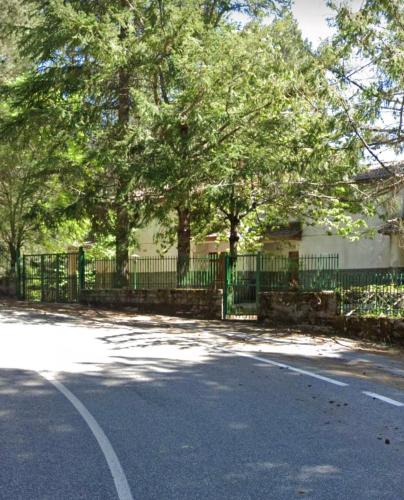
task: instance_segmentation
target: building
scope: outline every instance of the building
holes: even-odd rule
[[[404,267],[404,186],[402,182],[400,188],[387,188],[387,192],[382,196],[385,202],[387,198],[390,203],[384,203],[379,212],[385,216],[377,216],[370,218],[364,218],[369,228],[374,230],[374,237],[363,237],[354,241],[338,235],[329,235],[326,226],[310,226],[298,221],[292,221],[286,226],[268,232],[263,242],[262,251],[277,255],[293,256],[302,255],[339,254],[340,258],[339,263],[341,269],[370,269],[392,267]],[[396,174],[404,178],[404,162],[394,166],[390,166],[388,170],[382,167],[374,167],[356,177],[356,181],[363,186],[397,186],[397,183],[390,182]],[[137,252],[139,256],[154,256],[161,255],[162,249],[155,241],[155,236],[159,231],[158,223],[153,223],[138,233],[138,248]],[[192,254],[196,256],[206,256],[210,254],[225,252],[228,248],[228,242],[218,241],[217,236],[213,234],[208,237],[202,242],[192,244]],[[177,255],[176,246],[172,246],[165,255],[172,256]]]

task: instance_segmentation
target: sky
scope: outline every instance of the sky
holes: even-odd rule
[[[292,10],[294,15],[298,22],[304,38],[308,39],[313,45],[313,47],[317,47],[321,41],[328,37],[332,36],[334,29],[330,27],[327,19],[333,17],[333,10],[327,7],[327,0],[294,0]],[[398,160],[398,157],[390,147],[378,152],[379,157],[386,161]],[[354,11],[358,10],[366,0],[334,0],[338,3],[344,2]],[[384,117],[380,120],[380,124],[386,124],[391,118],[384,112]],[[245,18],[237,16],[236,21],[245,22]],[[399,156],[404,158],[404,154]],[[366,77],[366,73],[362,76]]]
[[[292,10],[294,15],[298,22],[304,37],[311,41],[314,46],[317,46],[321,41],[329,36],[333,34],[333,29],[328,25],[327,18],[333,17],[333,11],[327,5],[327,0],[293,0],[293,5]],[[338,3],[346,3],[354,10],[358,9],[365,0],[334,0]],[[234,20],[242,24],[246,22],[247,18],[242,14],[238,14],[231,16]]]
[[[328,26],[327,19],[328,17],[332,17],[333,12],[326,4],[326,0],[295,0],[294,5],[292,9],[302,31],[304,37],[309,39],[316,47],[321,40],[331,35],[333,30]],[[350,0],[345,3],[355,10],[360,7],[364,0]]]
[[[333,34],[333,28],[328,25],[327,18],[333,17],[333,12],[326,4],[326,0],[294,0],[293,13],[298,22],[303,35],[306,38],[316,47],[323,40]],[[382,151],[378,151],[379,157],[386,161],[392,161],[399,158],[389,147]],[[359,9],[365,0],[346,0],[345,2],[354,10]],[[388,121],[386,113],[381,123]]]

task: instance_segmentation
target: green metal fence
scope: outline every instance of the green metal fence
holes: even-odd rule
[[[336,288],[339,293],[340,301],[340,313],[346,315],[371,316],[404,317],[404,268],[384,269],[375,269],[341,270],[339,273],[339,282]]]
[[[287,291],[291,290],[308,291],[333,290],[337,286],[339,255],[307,255],[294,258],[290,256],[278,256],[258,253],[239,255],[235,258],[226,256],[226,276],[224,294],[225,316],[231,317],[236,316],[250,317],[256,315],[259,295],[263,291]]]
[[[22,261],[21,275],[20,296],[25,300],[32,302],[38,301],[43,302],[76,302],[78,298],[80,283],[80,271],[79,267],[80,257],[81,253],[61,253],[57,254],[24,255]]]
[[[12,271],[9,257],[7,255],[1,254],[0,255],[0,279],[3,278],[9,277]]]
[[[17,266],[13,266],[10,259],[8,255],[0,254],[0,295],[9,296],[15,296],[18,292],[18,287],[19,281],[17,277]]]
[[[220,260],[216,254],[208,257],[193,257],[182,261],[175,257],[148,257],[130,258],[124,272],[126,277],[124,285],[134,289],[205,288],[223,288],[223,270]],[[113,257],[112,259],[85,259],[84,289],[118,288],[122,286],[122,273],[118,272],[116,261]]]
[[[238,255],[236,259],[229,256],[213,254],[205,257],[193,257],[181,260],[176,257],[142,257],[130,258],[124,270],[118,270],[116,258],[104,259],[88,258],[82,250],[76,253],[25,255],[22,260],[20,275],[20,297],[29,301],[58,302],[77,302],[80,289],[102,289],[119,288],[123,286],[135,289],[209,288],[224,289],[227,307],[235,313],[246,308],[255,315],[258,290],[317,290],[335,288],[338,255],[314,256],[304,256],[297,259],[261,254]]]
[[[80,289],[105,289],[125,286],[135,289],[208,288],[224,290],[224,307],[226,315],[255,315],[260,291],[312,291],[333,290],[338,293],[341,314],[398,317],[404,317],[404,268],[344,270],[338,270],[338,255],[310,255],[295,257],[274,256],[266,254],[256,254],[240,255],[236,257],[212,255],[181,260],[176,257],[148,257],[130,258],[124,271],[125,277],[124,283],[115,259],[89,259],[82,250],[76,253],[25,255],[12,270],[8,256],[0,256],[0,293],[11,295],[16,293],[19,297],[29,301],[58,302],[74,302],[78,300]]]
[[[338,254],[320,255],[308,255],[300,256],[295,258],[287,256],[274,256],[263,254],[259,256],[259,282],[261,291],[286,291],[290,290],[311,291],[332,290],[336,289],[338,278],[339,258]]]
[[[257,315],[257,298],[259,275],[259,254],[246,254],[239,255],[235,258],[228,255],[225,256],[225,272],[224,301],[224,317],[227,318],[235,316],[241,316],[246,318]]]

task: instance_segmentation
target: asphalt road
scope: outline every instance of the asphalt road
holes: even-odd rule
[[[352,344],[330,342],[309,337],[279,337],[260,335],[259,340],[242,341],[244,330],[252,334],[249,326],[142,317],[127,321],[96,315],[83,317],[77,312],[45,312],[0,305],[0,499],[119,499],[123,500],[246,499],[404,499],[404,358],[360,350]]]

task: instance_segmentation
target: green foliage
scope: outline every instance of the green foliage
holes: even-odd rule
[[[18,42],[23,33],[31,27],[34,16],[23,0],[8,0],[2,2],[0,12],[0,84],[10,81],[19,75],[29,67],[29,60],[23,58],[18,48]]]
[[[287,11],[289,1],[253,0],[242,2],[227,0],[189,1],[182,5],[169,0],[152,3],[141,0],[126,1],[30,0],[25,4],[37,15],[30,28],[22,31],[20,56],[31,63],[26,70],[16,66],[2,91],[8,109],[2,125],[10,148],[15,136],[33,146],[29,152],[23,146],[24,172],[32,182],[32,195],[26,210],[40,225],[51,249],[58,247],[54,236],[69,233],[69,241],[103,240],[96,252],[109,252],[109,245],[114,238],[118,260],[124,266],[131,245],[136,244],[136,230],[155,217],[163,225],[162,239],[169,246],[176,238],[202,238],[210,232],[230,235],[234,252],[240,240],[244,248],[255,248],[268,228],[296,219],[326,223],[346,233],[362,223],[352,222],[346,213],[360,210],[362,193],[349,182],[358,168],[361,147],[339,98],[328,81],[325,67],[341,67],[329,48],[316,55],[303,40],[295,21]],[[341,32],[352,48],[357,41],[359,26],[348,28],[352,15],[342,8],[337,19]],[[235,12],[244,12],[250,20],[241,28],[230,19]],[[333,43],[339,57],[346,57],[350,50],[337,40]],[[398,77],[398,63],[390,62],[385,71],[393,79]],[[175,213],[181,214],[189,227],[180,227]],[[21,162],[10,155],[9,172]],[[377,23],[377,8],[368,22]],[[369,43],[376,43],[376,31]]]
[[[0,238],[7,246],[12,259],[14,259],[27,238],[32,238],[38,225],[38,221],[35,217],[31,217],[31,210],[34,204],[41,202],[44,198],[47,191],[46,184],[36,174],[31,165],[31,159],[25,153],[21,154],[4,147],[0,147]]]
[[[403,120],[404,100],[403,96],[404,80],[404,31],[403,27],[404,5],[400,0],[365,0],[356,12],[350,9],[347,4],[329,3],[335,8],[337,33],[331,45],[325,49],[330,59],[330,65],[339,85],[340,92],[346,102],[346,111],[351,114],[352,128],[357,135],[361,135],[361,139],[368,155],[372,160],[383,161],[377,156],[382,150],[386,157],[386,150],[390,150],[390,157],[403,152]]]
[[[255,20],[239,31],[227,23],[219,30],[202,31],[196,38],[194,31],[173,43],[161,71],[159,86],[156,90],[153,133],[148,144],[150,155],[146,172],[147,183],[164,198],[163,210],[180,206],[187,208],[193,216],[193,235],[231,228],[236,232],[244,218],[248,217],[249,223],[245,238],[257,239],[257,223],[262,233],[270,225],[282,223],[293,217],[319,218],[328,208],[336,219],[359,198],[353,187],[345,184],[355,172],[358,156],[357,142],[345,138],[347,122],[328,84],[322,63],[303,41],[295,23],[290,16],[286,15],[267,26]],[[205,224],[195,223],[201,212],[205,215]],[[160,36],[160,43],[165,46],[164,36]],[[342,203],[342,195],[350,200]],[[238,237],[235,233],[234,240],[237,246]]]

